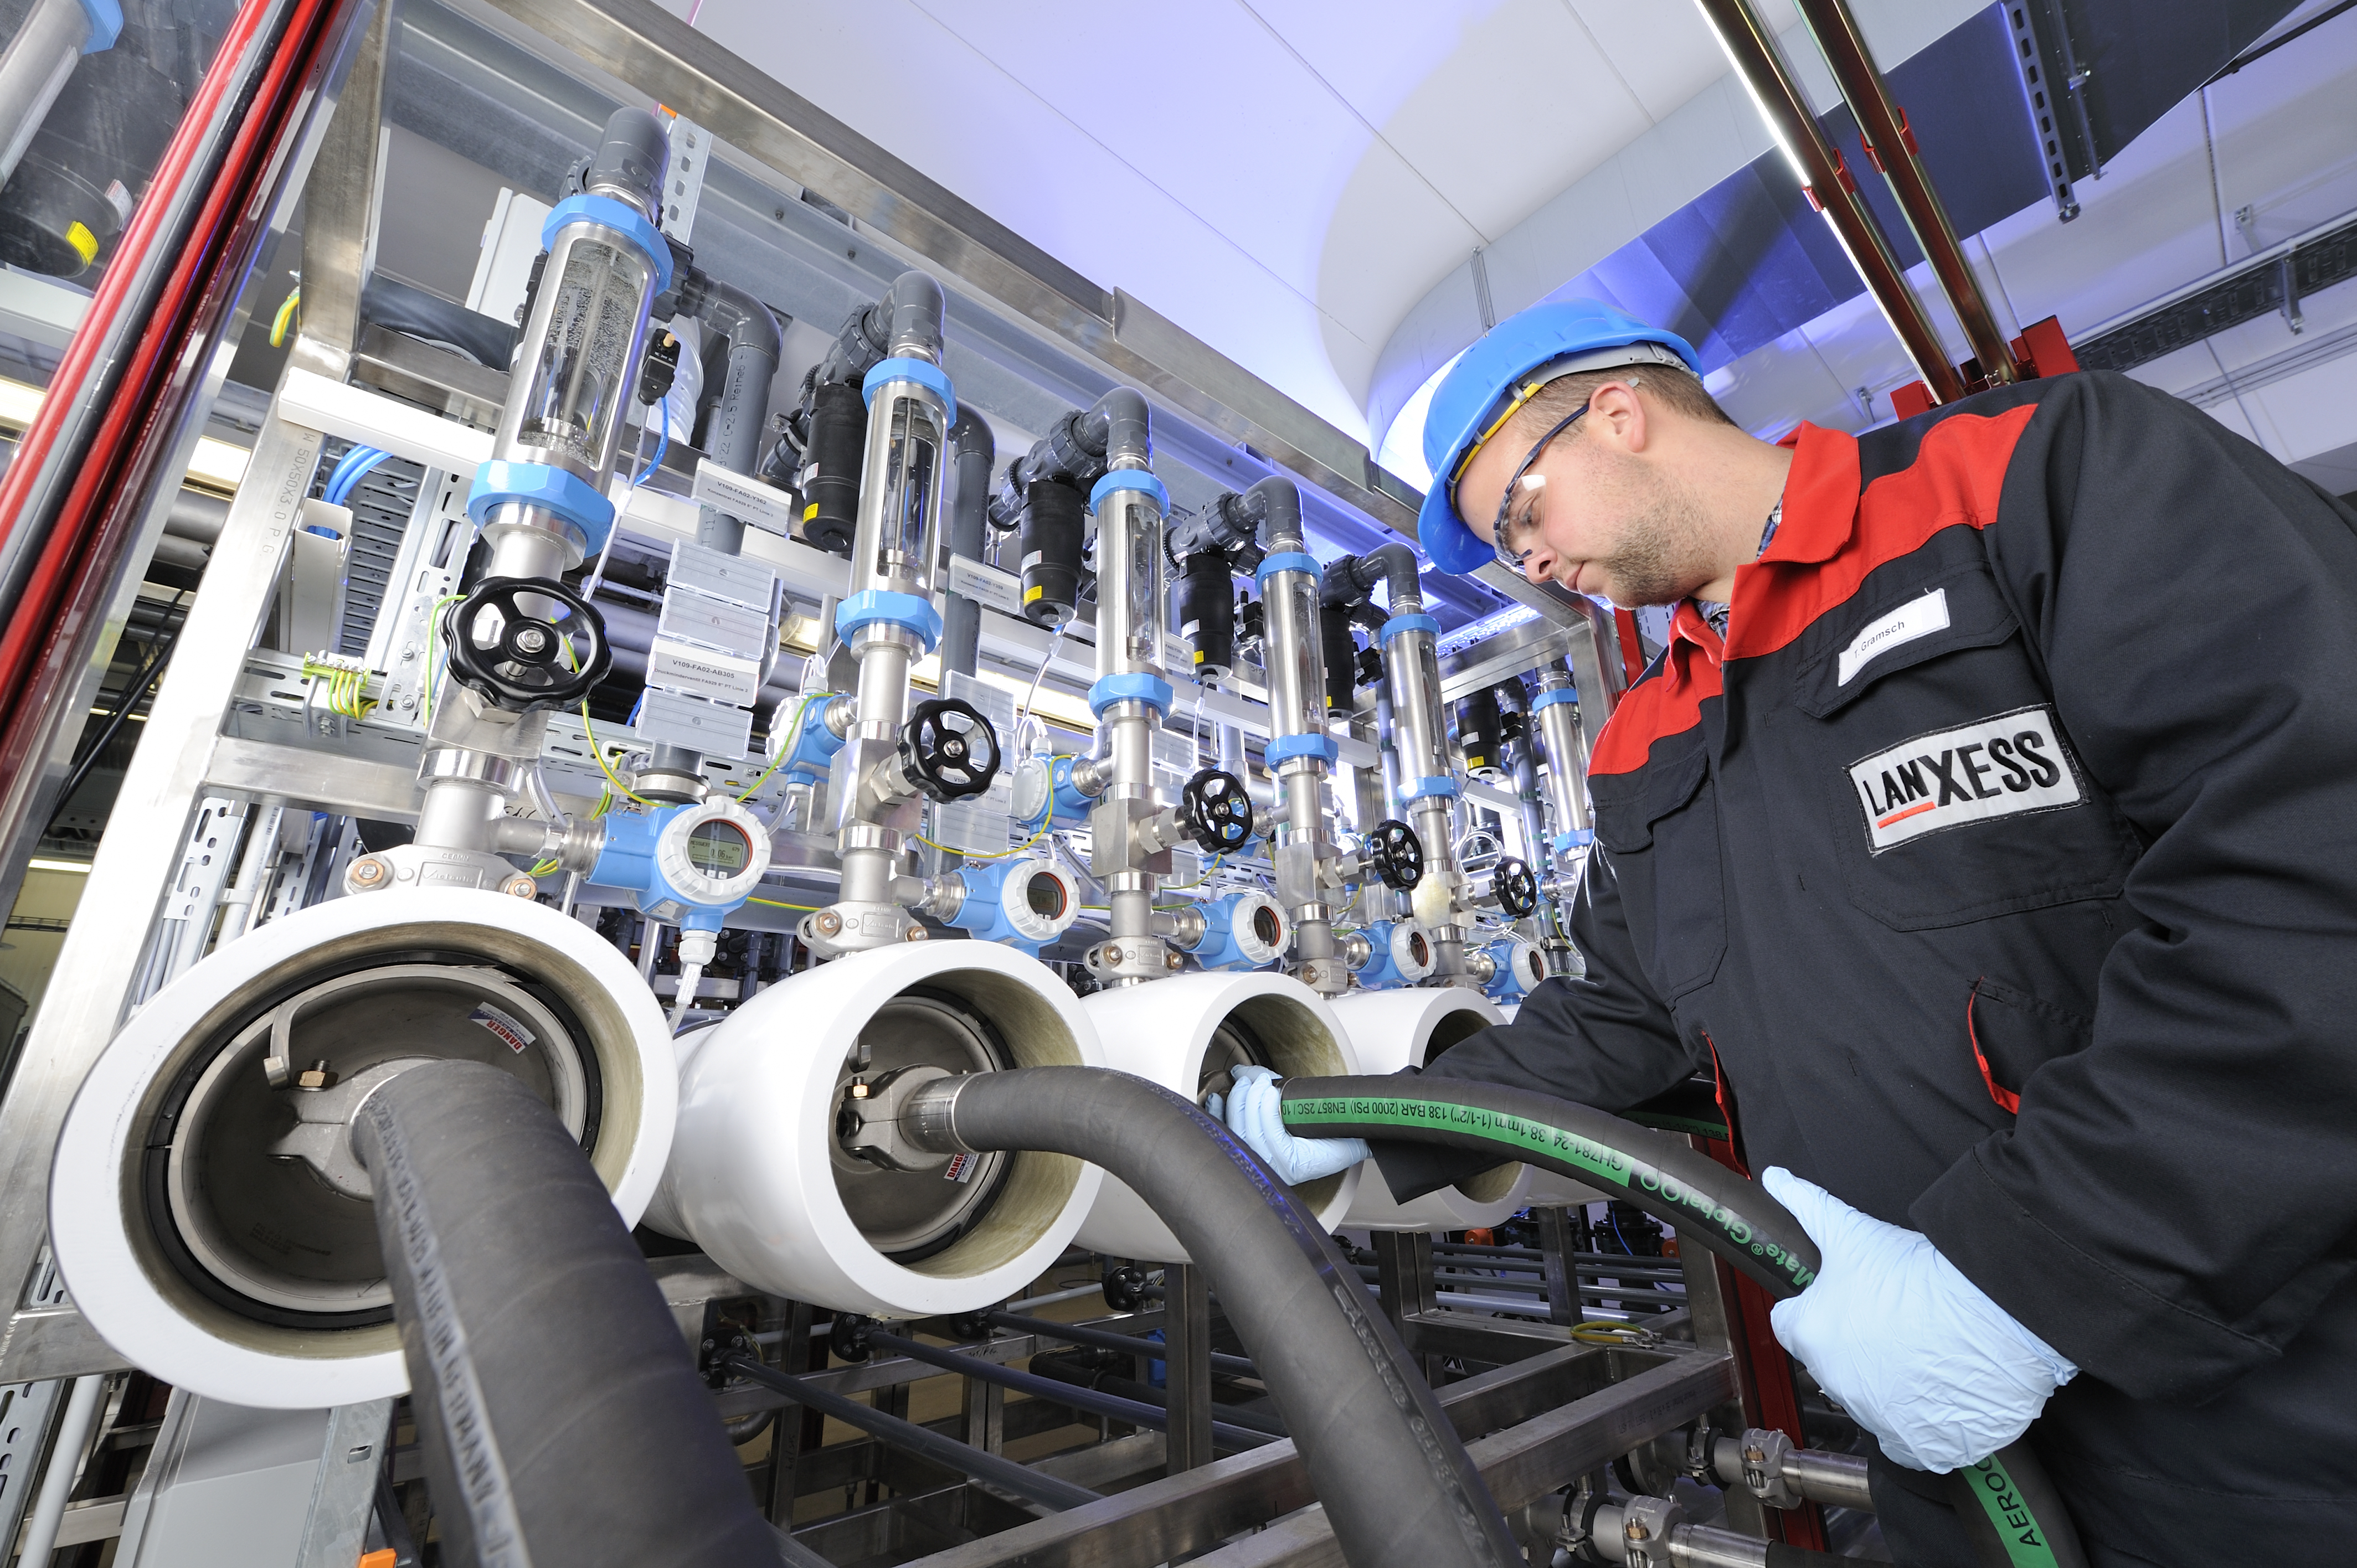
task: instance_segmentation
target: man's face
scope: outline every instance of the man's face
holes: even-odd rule
[[[1716,570],[1699,503],[1660,458],[1663,415],[1620,381],[1597,387],[1588,414],[1554,437],[1518,480],[1507,511],[1509,539],[1531,551],[1523,561],[1524,575],[1533,582],[1550,580],[1624,607],[1674,603],[1713,580]],[[1455,492],[1458,509],[1478,538],[1493,544],[1500,498],[1509,479],[1557,418],[1523,410],[1478,453]]]

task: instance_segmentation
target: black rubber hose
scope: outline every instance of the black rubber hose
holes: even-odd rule
[[[1821,1252],[1797,1219],[1764,1189],[1677,1140],[1601,1112],[1530,1090],[1458,1079],[1361,1077],[1292,1079],[1282,1086],[1281,1112],[1286,1125],[1304,1137],[1407,1140],[1512,1157],[1597,1187],[1669,1223],[1727,1261],[1779,1299],[1799,1294],[1817,1276]],[[2027,1440],[2019,1440],[1979,1464],[1949,1473],[1952,1504],[1982,1560],[1993,1568],[2018,1568],[2050,1562],[2054,1568],[2083,1568],[2087,1560],[2065,1507]]]
[[[1524,1561],[1497,1507],[1425,1380],[1315,1218],[1228,1129],[1181,1096],[1132,1075],[1082,1068],[1039,1068],[972,1075],[952,1080],[942,1094],[941,1141],[974,1151],[1023,1149],[1063,1153],[1097,1165],[1135,1189],[1217,1284],[1224,1313],[1249,1349],[1298,1449],[1347,1561],[1360,1568],[1412,1562],[1421,1568],[1505,1568]]]
[[[778,1561],[774,1537],[750,1502],[738,1462],[687,1353],[680,1330],[595,1169],[553,1112],[514,1077],[476,1062],[445,1061],[418,1066],[388,1081],[365,1101],[354,1124],[353,1147],[373,1179],[377,1229],[394,1301],[430,1489],[440,1519],[445,1562],[674,1563],[770,1568]]]
[[[1098,1500],[1101,1495],[939,1434],[741,1355],[729,1358],[724,1364],[726,1370],[771,1389],[800,1404],[866,1432],[886,1444],[1055,1510],[1070,1509]]]

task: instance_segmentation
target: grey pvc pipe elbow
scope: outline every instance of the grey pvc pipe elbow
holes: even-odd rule
[[[1245,493],[1245,503],[1261,521],[1262,543],[1272,553],[1284,549],[1301,549],[1304,541],[1299,489],[1292,478],[1275,474],[1254,484]]]
[[[941,284],[929,274],[915,269],[901,274],[893,284],[885,302],[890,308],[889,354],[896,357],[915,356],[939,362],[942,356],[946,304]]]
[[[671,157],[668,135],[661,122],[649,111],[626,106],[611,114],[585,177],[585,187],[629,197],[651,217],[660,212],[662,181]]]
[[[1422,610],[1418,562],[1415,551],[1404,542],[1393,542],[1367,553],[1361,558],[1362,581],[1372,589],[1372,575],[1377,569],[1387,585],[1389,611],[1393,616]]]
[[[699,317],[728,339],[732,354],[748,349],[765,359],[773,376],[781,353],[781,327],[770,308],[747,291],[714,279],[708,285]]]
[[[1104,456],[1109,467],[1141,467],[1149,466],[1152,455],[1148,406],[1142,393],[1129,387],[1115,387],[1100,398],[1084,417],[1092,424],[1102,419],[1105,433]]]

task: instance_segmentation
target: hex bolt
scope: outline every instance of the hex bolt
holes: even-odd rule
[[[384,861],[370,855],[354,862],[347,873],[347,881],[356,888],[371,888],[380,886],[387,879],[388,868]]]
[[[840,933],[844,920],[839,913],[831,909],[818,911],[812,918],[812,929],[822,937],[833,938]]]

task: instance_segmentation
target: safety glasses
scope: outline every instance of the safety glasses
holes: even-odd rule
[[[1523,508],[1519,517],[1512,517],[1514,497],[1530,469],[1536,464],[1553,440],[1587,413],[1590,405],[1585,403],[1548,430],[1535,442],[1509,479],[1501,494],[1493,526],[1493,546],[1498,562],[1520,575],[1537,542],[1536,499]]]

